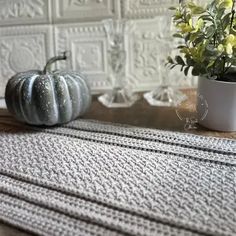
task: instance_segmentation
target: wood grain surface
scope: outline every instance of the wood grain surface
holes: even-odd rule
[[[173,107],[158,107],[150,106],[143,98],[139,100],[136,104],[129,108],[118,108],[108,109],[98,102],[96,97],[94,97],[93,102],[91,108],[84,118],[89,119],[94,119],[98,120],[126,124],[133,125],[141,127],[154,128],[164,130],[183,132],[187,132],[202,135],[218,137],[236,139],[236,132],[220,132],[209,130],[201,126],[197,125],[197,129],[187,130],[184,129],[185,123],[184,117],[185,118],[196,116],[195,108],[196,100],[196,90],[192,89],[187,89],[182,91],[187,95],[188,99],[184,102],[177,108]],[[177,112],[181,116],[182,120],[178,117]]]

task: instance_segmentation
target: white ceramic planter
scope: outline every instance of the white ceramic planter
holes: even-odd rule
[[[197,103],[198,118],[200,125],[201,125],[210,129],[221,131],[236,131],[236,82],[221,82],[223,81],[210,80],[205,77],[199,77],[198,84],[198,105]]]

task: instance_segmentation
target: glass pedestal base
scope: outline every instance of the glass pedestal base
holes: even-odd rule
[[[131,107],[139,98],[140,97],[136,94],[127,94],[127,92],[123,89],[113,89],[113,90],[106,93],[98,97],[99,102],[100,102],[105,106],[111,108],[127,107]]]
[[[167,86],[159,86],[158,88],[152,91],[148,92],[143,95],[146,101],[152,106],[176,106],[182,102],[187,99],[187,96],[180,91],[171,87]]]

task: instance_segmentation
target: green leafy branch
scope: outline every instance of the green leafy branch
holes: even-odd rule
[[[167,65],[169,65],[171,69],[177,66],[179,66],[186,76],[189,72],[191,68],[192,75],[206,75],[219,78],[223,76],[228,72],[230,68],[236,66],[235,54],[236,50],[236,22],[234,6],[235,6],[235,0],[214,0],[204,7],[196,4],[193,2],[182,3],[177,7],[169,8],[176,12],[173,16],[173,21],[177,30],[173,37],[181,39],[182,43],[178,47],[180,54],[173,58],[169,56],[167,59]]]

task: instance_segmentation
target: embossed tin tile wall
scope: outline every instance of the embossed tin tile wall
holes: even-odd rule
[[[171,6],[175,5],[178,1],[179,0],[121,0],[121,6],[122,16],[126,18],[149,18],[154,17],[158,15],[164,15],[168,12],[168,8]]]
[[[91,85],[92,91],[97,92],[109,88],[109,83],[107,79],[107,58],[106,54],[107,50],[106,38],[102,23],[100,22],[91,22],[87,23],[67,24],[59,25],[55,26],[55,31],[56,45],[55,51],[60,51],[71,50],[71,60],[69,60],[64,63],[59,63],[58,66],[60,69],[71,68],[74,70],[79,70],[86,74],[87,78]]]
[[[174,48],[174,43],[164,37],[171,33],[170,14],[167,8],[172,5],[176,4],[179,0],[0,0],[0,97],[4,95],[5,86],[8,79],[17,72],[32,69],[39,69],[43,67],[47,58],[59,52],[66,50],[71,50],[71,59],[64,63],[58,63],[57,67],[61,69],[67,68],[75,70],[80,70],[85,74],[92,87],[94,93],[102,92],[110,87],[107,74],[107,44],[104,30],[101,21],[103,19],[113,17],[123,17],[133,21],[134,25],[133,31],[130,31],[127,36],[127,69],[128,79],[127,83],[131,84],[134,90],[148,90],[159,84],[163,83],[162,72],[166,70],[161,64],[165,47]],[[183,87],[196,85],[191,77],[187,79],[177,69],[170,72],[171,82],[175,85]]]
[[[54,0],[53,3],[53,21],[56,22],[74,22],[75,20],[80,21],[84,21],[82,22],[89,21],[100,20],[100,19],[112,17],[116,16],[118,13],[118,6],[119,1],[115,0]]]
[[[46,23],[50,23],[51,13],[51,5],[50,7],[51,2],[47,0],[0,0],[0,26],[9,25],[27,24]]]
[[[0,97],[4,95],[5,86],[9,78],[16,73],[19,72],[31,69],[41,69],[44,64],[46,63],[46,59],[53,55],[52,44],[53,46],[52,35],[52,26],[48,25],[40,25],[36,27],[32,26],[6,27],[0,28]]]

